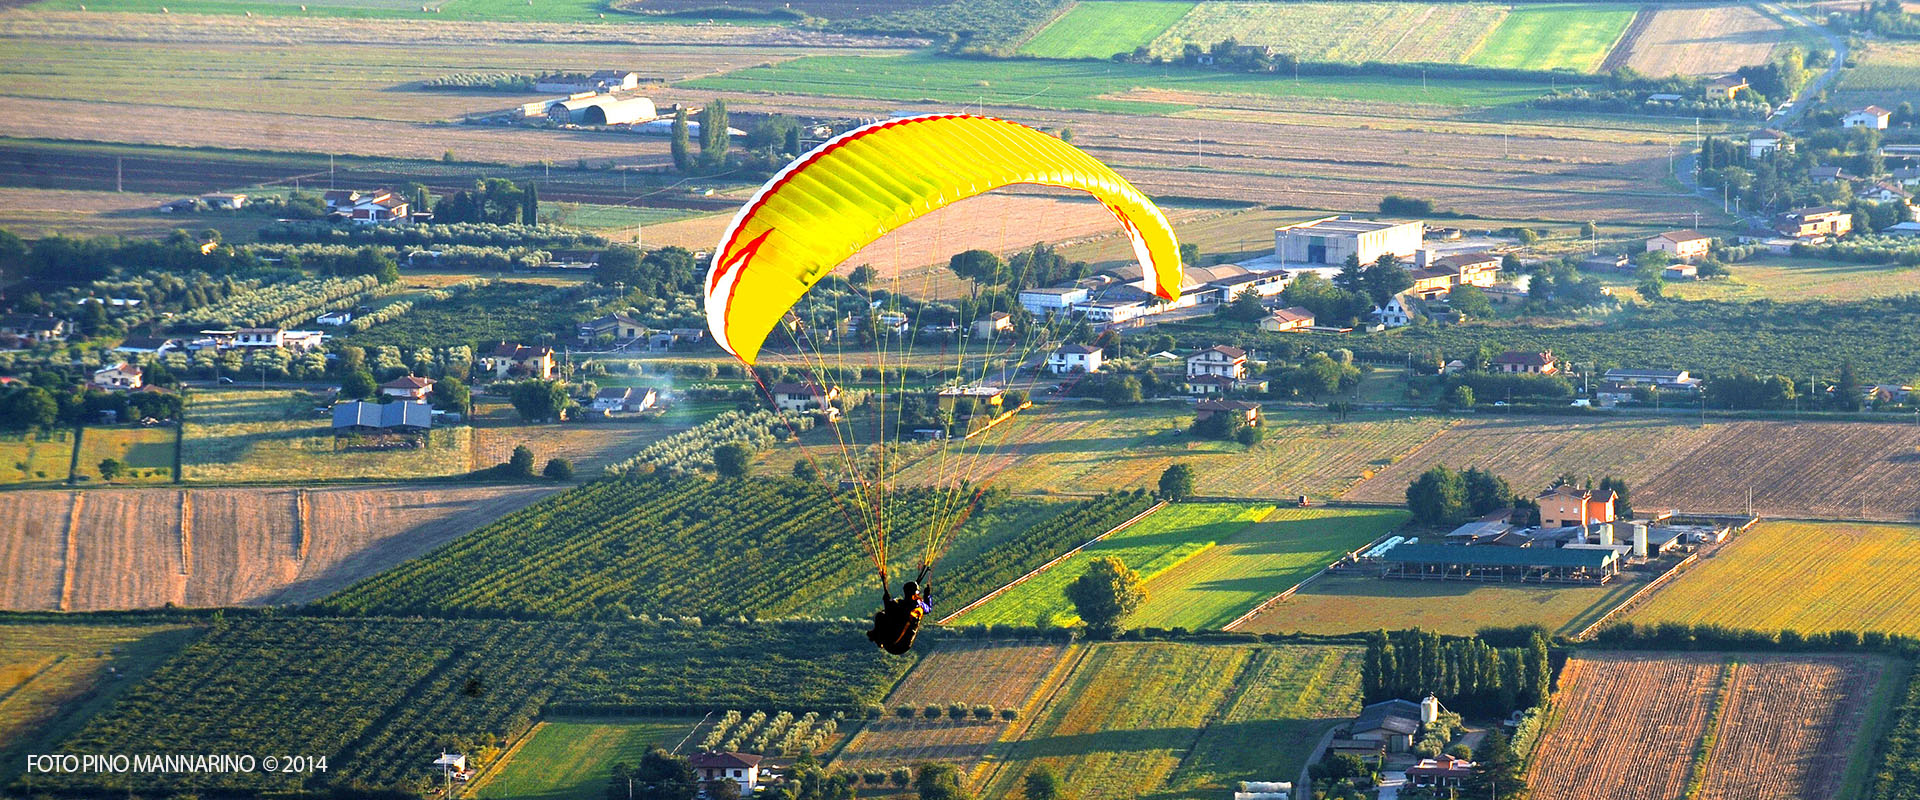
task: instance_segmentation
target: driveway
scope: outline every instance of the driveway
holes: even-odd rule
[[[1388,771],[1383,773],[1382,780],[1379,785],[1378,800],[1397,800],[1399,789],[1406,784],[1407,777],[1404,771]]]

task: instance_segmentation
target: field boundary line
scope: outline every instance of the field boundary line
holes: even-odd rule
[[[1099,542],[1120,531],[1131,526],[1169,504],[1163,500],[1157,502],[1145,510],[1105,532],[1079,545],[1039,567],[941,619],[936,624],[945,625],[965,614],[1071,557],[1087,547]]]
[[[179,490],[179,515],[178,538],[180,562],[180,574],[184,576],[191,574],[192,546],[192,509],[191,492],[187,490]]]
[[[295,558],[302,561],[306,559],[309,549],[310,541],[308,517],[309,507],[308,489],[301,488],[294,491],[294,508]]]
[[[1388,531],[1361,547],[1348,552],[1335,562],[1324,566],[1318,571],[1277,595],[1268,599],[1224,626],[1222,630],[1231,631],[1263,612],[1291,597],[1299,590],[1314,581],[1329,573],[1333,566],[1370,549],[1378,545],[1394,535],[1394,531]]]
[[[79,461],[85,426],[76,424],[73,429],[73,442],[70,457],[68,483],[73,485],[79,478]]]
[[[1663,587],[1684,571],[1700,561],[1710,551],[1702,550],[1688,556],[1666,572],[1650,581],[1644,586],[1622,601],[1597,620],[1574,635],[1572,639],[1577,642],[1587,641],[1605,625],[1617,616],[1626,612],[1653,592]],[[1717,546],[1712,552],[1718,553]]]
[[[466,795],[477,796],[479,792],[505,771],[506,767],[523,747],[528,742],[532,740],[540,729],[549,724],[546,720],[542,719],[529,726],[528,730],[490,763],[472,780],[455,792],[455,796]]]
[[[71,604],[74,587],[75,561],[77,557],[77,535],[78,523],[84,501],[82,492],[73,491],[68,520],[65,529],[65,545],[63,559],[62,582],[58,605],[59,610],[63,612],[71,610]]]

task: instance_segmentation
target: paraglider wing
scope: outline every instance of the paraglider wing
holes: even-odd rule
[[[710,329],[720,346],[751,365],[775,324],[819,280],[861,248],[901,225],[954,202],[1012,184],[1035,184],[1080,190],[1094,195],[1116,217],[1131,240],[1146,282],[1161,298],[1177,299],[1181,284],[1178,247],[1170,225],[1152,201],[1108,167],[1068,143],[1015,122],[970,115],[929,115],[890,120],[855,129],[831,140],[781,170],[738,212],[715,250],[707,278],[706,309]]]

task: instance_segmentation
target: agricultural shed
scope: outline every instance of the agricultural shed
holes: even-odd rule
[[[335,405],[332,410],[332,428],[336,434],[340,434],[425,431],[432,426],[432,410],[427,404],[411,402],[375,403],[360,401],[352,401]]]
[[[1581,548],[1456,546],[1404,543],[1383,554],[1381,558],[1387,565],[1386,577],[1443,580],[1604,583],[1619,575],[1618,553],[1614,550]]]
[[[649,98],[641,97],[618,98],[612,95],[597,95],[590,97],[569,99],[552,103],[547,110],[549,119],[554,122],[587,125],[618,125],[645,122],[658,116],[656,107]]]

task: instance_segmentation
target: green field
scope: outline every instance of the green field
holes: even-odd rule
[[[1314,583],[1235,630],[1262,633],[1299,632],[1321,634],[1339,634],[1414,627],[1449,635],[1469,635],[1484,627],[1538,624],[1557,634],[1572,634],[1584,629],[1645,584],[1643,580],[1622,580],[1603,587],[1556,587],[1392,580],[1357,576],[1330,576]]]
[[[1105,59],[1117,53],[1129,53],[1152,42],[1195,8],[1194,2],[1168,2],[1160,0],[1093,0],[1076,4],[1069,12],[1050,24],[1019,48],[1020,55],[1057,59]]]
[[[1225,539],[1216,546],[1166,572],[1147,584],[1150,600],[1130,621],[1133,626],[1196,629],[1221,627],[1270,598],[1299,583],[1345,553],[1362,546],[1404,521],[1407,513],[1390,509],[1304,509],[1282,508]]]
[[[1873,41],[1855,52],[1852,58],[1858,66],[1842,71],[1835,93],[1835,104],[1850,103],[1852,108],[1871,102],[1891,109],[1903,102],[1920,102],[1920,43],[1909,41]]]
[[[1829,522],[1763,522],[1655,593],[1627,616],[1628,621],[1643,624],[1666,622],[1716,625],[1768,631],[1792,629],[1808,634],[1833,630],[1876,631],[1920,636],[1920,586],[1911,579],[1920,573],[1920,527]]]
[[[65,481],[68,476],[74,449],[73,434],[70,429],[60,428],[49,431],[11,432],[0,434],[0,483],[36,483]]]
[[[672,750],[695,727],[697,719],[658,720],[562,720],[541,721],[528,738],[473,795],[484,800],[604,800],[606,796],[607,778],[613,764],[636,764],[652,746]]]
[[[1594,71],[1606,57],[1636,13],[1636,6],[1616,5],[1522,5],[1513,9],[1492,32],[1481,46],[1466,59],[1469,64],[1492,67],[1538,70],[1568,70],[1585,73]]]
[[[1096,644],[1049,706],[1042,709],[1025,736],[1008,748],[1004,764],[982,796],[1012,798],[1025,773],[1039,764],[1051,768],[1066,786],[1079,787],[1076,800],[1117,800],[1121,798],[1210,798],[1223,796],[1233,779],[1293,780],[1324,726],[1359,709],[1359,652],[1348,648],[1231,646],[1176,643],[1103,643]]]
[[[99,481],[99,462],[110,457],[119,460],[123,465],[122,473],[113,483],[163,483],[172,481],[177,431],[173,426],[139,427],[135,426],[87,427],[82,437],[75,473]]]
[[[1270,76],[1232,74],[1208,70],[1172,69],[1130,64],[1051,61],[985,61],[953,60],[925,54],[886,57],[810,56],[771,66],[758,66],[679,84],[681,88],[793,95],[819,95],[960,106],[980,104],[1160,115],[1197,107],[1190,104],[1108,97],[1144,88],[1190,92],[1409,104],[1484,107],[1518,105],[1542,93],[1535,83],[1452,79],[1391,78],[1330,76],[1297,81]]]
[[[612,237],[619,241],[622,234],[630,236],[636,225],[643,226],[659,224],[699,216],[703,213],[684,209],[641,207],[547,201],[540,204],[540,223],[614,232]]]
[[[1770,257],[1728,266],[1730,275],[1723,279],[1671,282],[1666,285],[1666,294],[1686,300],[1750,301],[1767,300],[1788,302],[1813,300],[1846,301],[1909,294],[1920,284],[1920,269],[1893,264],[1868,265],[1786,257]]]
[[[1092,545],[957,619],[958,624],[1032,624],[1042,614],[1050,614],[1054,624],[1073,624],[1079,620],[1063,593],[1066,586],[1079,577],[1092,560],[1103,557],[1117,557],[1148,581],[1229,538],[1272,511],[1272,505],[1240,503],[1170,505],[1127,528]]]
[[[1356,2],[1202,2],[1150,46],[1155,56],[1179,59],[1186,44],[1206,49],[1228,37],[1243,45],[1264,45],[1307,62],[1404,62],[1459,63],[1478,46],[1507,14],[1506,6],[1480,3]]]
[[[26,752],[54,752],[53,746],[89,716],[105,707],[195,635],[196,630],[178,625],[121,626],[8,624],[0,627],[0,788],[20,771]]]
[[[433,477],[465,473],[471,469],[471,428],[465,426],[439,427],[426,433],[427,445],[416,449],[354,450],[331,433],[330,418],[314,409],[324,404],[314,396],[300,392],[277,390],[229,390],[192,393],[187,409],[181,455],[185,480],[197,482],[275,482],[337,479]]]

